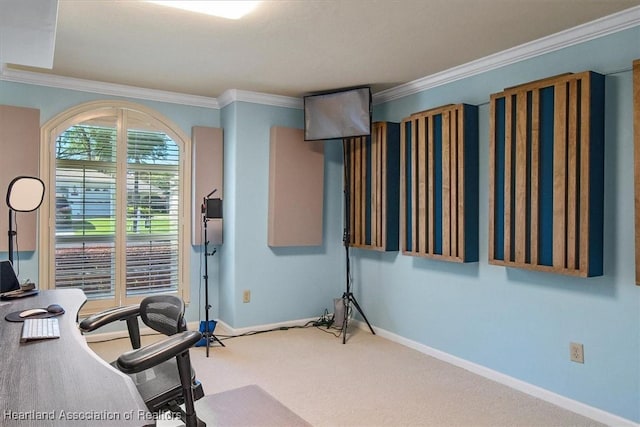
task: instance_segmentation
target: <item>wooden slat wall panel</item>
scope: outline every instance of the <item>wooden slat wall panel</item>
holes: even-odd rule
[[[350,232],[349,237],[349,246],[386,251],[398,250],[400,183],[399,175],[400,153],[399,140],[400,128],[398,123],[384,122],[373,123],[371,137],[357,137],[344,139],[345,166],[348,164],[348,176],[350,192],[349,215]]]
[[[477,262],[477,179],[478,158],[477,107],[461,104],[445,106],[414,114],[402,121],[403,135],[401,139],[401,151],[403,155],[401,165],[401,174],[403,198],[402,233],[402,249],[404,254],[457,262]]]
[[[604,77],[596,73],[585,72],[578,74],[568,74],[512,88],[491,96],[490,105],[490,139],[489,262],[494,264],[533,269],[587,277],[602,274],[603,159],[604,149]],[[495,161],[504,154],[504,182],[500,183]],[[500,254],[496,249],[496,244],[504,245],[504,253]],[[499,113],[498,102],[504,103],[504,113]],[[501,223],[497,221],[497,214],[504,218]],[[543,182],[550,182],[550,186],[543,187]],[[542,151],[551,153],[546,157]]]
[[[640,59],[633,61],[633,92],[634,114],[634,151],[635,175],[634,179],[635,183],[635,245],[636,267],[636,285],[640,285]]]

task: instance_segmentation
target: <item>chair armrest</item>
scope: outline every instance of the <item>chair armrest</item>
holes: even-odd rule
[[[130,351],[121,355],[117,360],[117,367],[123,372],[128,374],[140,372],[150,368],[179,355],[186,351],[201,339],[202,335],[199,331],[185,331],[170,336],[163,340],[144,347],[139,349]]]
[[[90,332],[115,321],[126,320],[132,317],[135,317],[139,315],[139,305],[132,305],[130,306],[118,307],[101,312],[84,319],[79,323],[79,327],[82,332]]]

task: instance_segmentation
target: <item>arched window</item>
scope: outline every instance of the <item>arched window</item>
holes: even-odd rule
[[[48,288],[81,288],[89,300],[86,307],[88,311],[137,302],[144,296],[155,293],[179,293],[187,302],[189,294],[188,241],[191,220],[185,209],[190,205],[189,177],[190,163],[190,141],[176,126],[156,112],[137,104],[114,101],[86,103],[62,113],[45,124],[42,129],[42,172],[48,192],[41,214],[40,265],[41,283],[48,283]]]

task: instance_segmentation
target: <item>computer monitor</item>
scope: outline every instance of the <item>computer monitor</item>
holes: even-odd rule
[[[7,260],[3,261],[0,261],[0,293],[3,293],[20,289],[20,285],[17,277],[14,270],[11,262]]]

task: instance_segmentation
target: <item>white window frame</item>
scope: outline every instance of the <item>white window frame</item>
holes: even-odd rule
[[[180,181],[179,196],[181,201],[178,214],[179,221],[178,288],[177,293],[187,304],[190,300],[190,245],[191,215],[189,210],[191,205],[191,140],[176,124],[155,110],[132,102],[114,100],[88,102],[71,108],[59,114],[48,121],[41,127],[40,176],[45,183],[45,197],[39,211],[39,289],[55,289],[55,249],[56,193],[48,190],[55,188],[56,168],[55,147],[58,136],[73,125],[102,116],[109,115],[118,117],[118,133],[124,138],[121,127],[129,111],[143,115],[160,130],[164,131],[180,148]],[[82,314],[89,314],[113,307],[138,303],[145,295],[130,297],[126,295],[126,277],[116,277],[115,287],[120,291],[115,294],[121,296],[119,301],[117,298],[88,300],[82,310]],[[116,252],[116,263],[125,263],[125,254]],[[121,192],[124,198],[126,203],[126,194]]]

